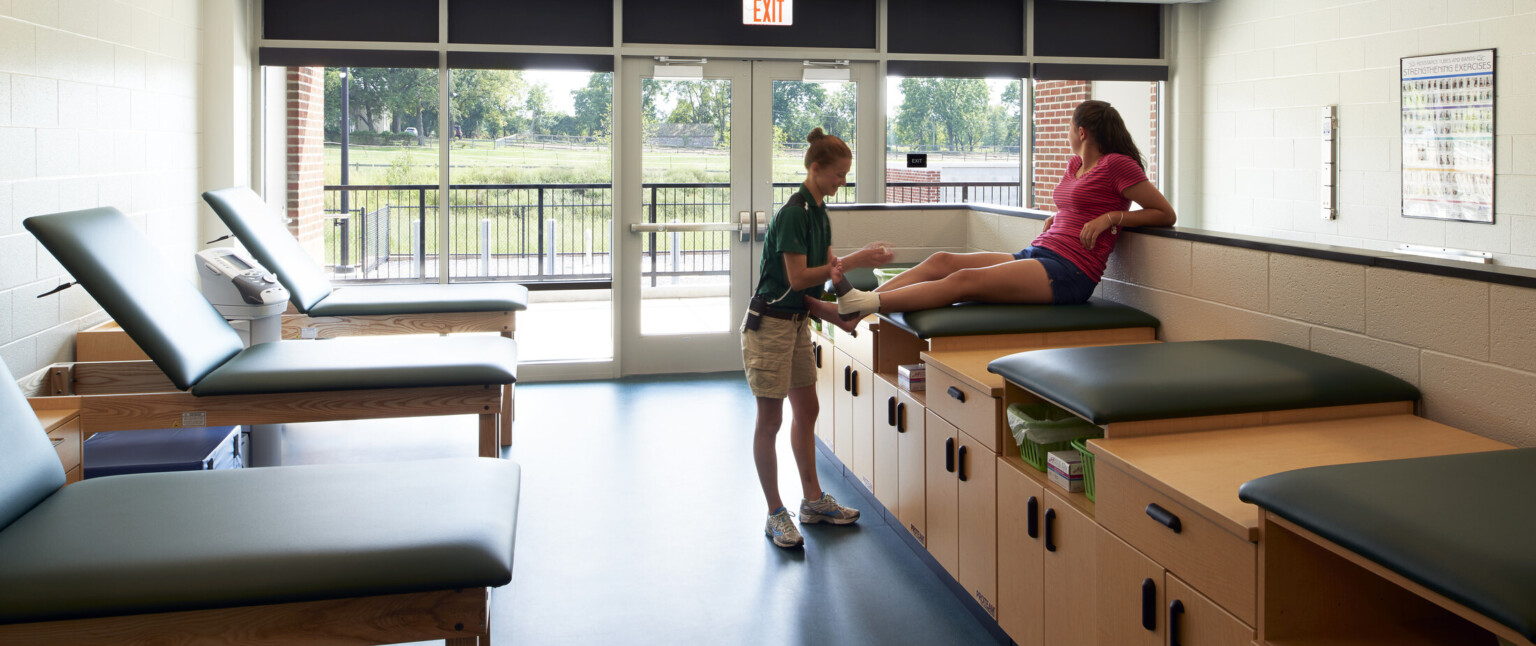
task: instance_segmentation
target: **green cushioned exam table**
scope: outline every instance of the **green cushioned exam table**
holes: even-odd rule
[[[86,480],[61,489],[66,479],[55,451],[7,368],[0,363],[0,644],[240,643],[281,644],[385,643],[448,638],[450,644],[488,644],[490,593],[511,579],[520,475],[518,465],[503,460],[464,458],[391,463],[287,467],[126,475]]]
[[[1252,480],[1241,487],[1238,497],[1275,515],[1512,631],[1528,642],[1536,642],[1536,513],[1530,499],[1536,491],[1536,449],[1520,449],[1319,467],[1286,472]],[[1353,610],[1352,614],[1369,630],[1365,610]],[[1435,613],[1420,611],[1414,620],[1426,623]],[[1494,633],[1513,641],[1518,637],[1493,629]],[[1344,605],[1357,601],[1340,599]]]
[[[1156,329],[1159,324],[1158,319],[1139,310],[1094,297],[1086,303],[1078,305],[964,303],[945,307],[901,313],[882,314],[880,318],[922,339],[941,337],[1078,331],[1136,328]]]
[[[1130,429],[1142,422],[1141,428],[1153,428],[1148,422],[1173,419],[1206,418],[1203,429],[1381,414],[1411,413],[1420,392],[1413,385],[1382,371],[1331,356],[1278,343],[1255,340],[1202,341],[1037,350],[1008,355],[990,362],[988,371],[1095,424]],[[1312,411],[1281,416],[1274,411]],[[1158,432],[1198,429],[1169,427]]]
[[[493,457],[499,453],[499,423],[504,387],[516,381],[516,346],[514,340],[500,337],[373,337],[304,341],[281,341],[244,348],[237,333],[184,277],[161,259],[149,239],[115,208],[102,208],[28,218],[24,224],[161,369],[175,392],[89,396],[83,400],[81,414],[85,432],[194,425],[274,424],[290,422],[428,415],[473,414],[480,415],[480,456]]]

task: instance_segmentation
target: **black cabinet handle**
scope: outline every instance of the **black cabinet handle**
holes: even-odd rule
[[[1053,538],[1053,528],[1056,515],[1054,509],[1048,509],[1044,515],[1044,542],[1046,550],[1050,552],[1056,551],[1056,547]]]
[[[957,459],[958,467],[958,479],[961,481],[967,481],[965,470],[967,447],[962,445],[958,450],[958,455]]]
[[[1163,508],[1155,503],[1149,503],[1144,512],[1154,520],[1166,526],[1175,533],[1181,533],[1182,526],[1179,517]]]
[[[906,415],[905,402],[897,403],[896,410],[896,425],[898,432],[906,433]]]
[[[1155,631],[1156,595],[1156,585],[1152,578],[1146,578],[1141,585],[1142,591],[1142,624],[1143,628],[1149,631]]]
[[[1038,539],[1039,535],[1039,524],[1038,511],[1039,502],[1037,497],[1031,496],[1027,502],[1027,533],[1030,538],[1034,539]]]
[[[947,438],[945,442],[946,460],[945,465],[946,471],[951,473],[955,472],[955,468],[954,457],[955,459],[954,446],[955,442],[954,438]]]
[[[822,355],[822,347],[818,344],[813,344],[813,353],[814,363],[817,368],[821,368],[823,366]]]
[[[855,397],[859,396],[859,371],[855,370],[852,373],[852,386],[851,391],[853,396]]]
[[[887,426],[897,426],[897,408],[896,397],[893,396],[888,398],[888,421]]]
[[[1179,629],[1179,620],[1181,616],[1185,611],[1185,607],[1181,600],[1174,600],[1169,604],[1168,615],[1168,624],[1169,646],[1180,646]]]
[[[844,373],[844,388],[845,392],[851,390],[851,376],[852,370],[851,366],[845,366]]]
[[[950,386],[947,390],[947,394],[964,404],[965,399],[965,393],[956,387]]]

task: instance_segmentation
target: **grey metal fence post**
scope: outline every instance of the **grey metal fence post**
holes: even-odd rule
[[[490,277],[490,255],[491,251],[490,236],[490,225],[491,223],[489,219],[483,219],[480,221],[481,263],[481,275],[484,277]]]
[[[680,257],[681,239],[682,233],[677,231],[672,231],[670,237],[670,248],[669,252],[670,260],[670,271],[676,274],[680,272]],[[677,276],[673,275],[672,284],[676,284]],[[671,223],[677,223],[678,219],[672,218]]]
[[[556,247],[557,221],[552,218],[547,220],[547,224],[546,228],[548,237],[551,242],[549,252],[545,257],[545,273],[551,275],[556,274],[556,265],[555,261],[556,253]]]
[[[414,220],[411,232],[412,236],[412,254],[415,279],[424,277],[424,232],[421,219]]]
[[[426,231],[425,227],[426,219],[426,206],[425,201],[426,189],[418,189],[419,218],[417,222],[417,233],[416,278],[425,278],[425,263]]]

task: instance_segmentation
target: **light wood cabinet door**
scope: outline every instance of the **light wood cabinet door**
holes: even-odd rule
[[[956,579],[993,618],[997,618],[997,455],[979,441],[962,430],[959,434],[956,460],[958,499],[957,538],[959,574]]]
[[[954,467],[958,430],[932,411],[925,411],[926,481],[926,546],[931,554],[951,575],[958,578],[957,555],[958,483]]]
[[[1044,552],[1044,588],[1050,592],[1044,596],[1045,644],[1093,644],[1097,634],[1096,579],[1095,560],[1099,532],[1104,532],[1097,524],[1053,492],[1046,491],[1041,527]]]
[[[812,333],[812,354],[817,370],[816,391],[820,409],[815,426],[816,435],[829,447],[833,447],[835,440],[833,432],[835,412],[834,393],[837,385],[833,345],[823,335]]]
[[[1096,559],[1098,614],[1098,644],[1108,646],[1159,646],[1164,643],[1166,630],[1165,599],[1165,570],[1157,563],[1106,530],[1098,533]]]
[[[852,374],[855,363],[843,349],[834,349],[834,380],[833,412],[834,428],[833,448],[835,456],[847,467],[854,465],[854,402],[851,388]]]
[[[1233,644],[1250,644],[1255,638],[1254,630],[1235,616],[1228,612],[1175,576],[1171,573],[1166,575],[1167,589],[1164,619],[1167,625],[1169,646],[1223,646]]]
[[[1040,537],[1040,520],[1043,504],[1043,488],[1013,464],[997,458],[997,519],[998,533],[997,556],[998,621],[1007,634],[1021,646],[1042,646],[1044,642],[1044,622],[1043,549]]]
[[[874,380],[872,392],[875,411],[873,423],[873,464],[872,477],[874,485],[872,491],[881,504],[894,513],[899,507],[899,472],[897,414],[899,399],[899,389],[889,375],[879,375]]]
[[[895,514],[920,543],[926,544],[926,483],[925,406],[912,393],[900,392],[898,396],[897,424],[898,478],[898,502]]]
[[[874,385],[879,380],[864,362],[853,359],[850,387],[851,388],[853,459],[852,463],[847,463],[866,488],[873,492],[874,486],[874,430],[875,408]]]

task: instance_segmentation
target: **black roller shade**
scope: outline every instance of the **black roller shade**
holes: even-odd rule
[[[1023,1],[975,0],[888,0],[887,19],[888,51],[895,53],[998,55],[1024,55],[1025,14]]]
[[[994,62],[891,60],[886,67],[888,76],[913,77],[988,78],[1028,78],[1030,67],[1028,63]]]
[[[264,0],[262,12],[264,37],[270,39],[438,43],[438,0]]]
[[[373,67],[378,68],[438,68],[438,53],[430,51],[404,51],[261,47],[258,53],[259,64],[266,66]]]
[[[1056,0],[1035,0],[1033,15],[1034,56],[1065,56],[1107,58],[1161,58],[1162,6],[1153,4]]]
[[[452,43],[606,47],[613,46],[613,0],[560,0],[556,2],[510,2],[506,0],[450,0],[448,7],[448,41]]]
[[[1113,65],[1036,63],[1034,67],[1034,78],[1041,80],[1133,81],[1168,81],[1168,67],[1161,65]]]
[[[448,52],[448,64],[450,68],[461,69],[498,69],[521,70],[535,69],[546,70],[575,70],[595,72],[613,72],[613,57],[600,55],[470,52]]]
[[[626,0],[623,4],[623,39],[627,43],[694,45],[721,45],[751,47],[813,47],[874,49],[876,45],[876,0],[822,0],[796,3],[792,17],[793,24],[788,26],[751,26],[742,24],[742,4],[735,0]]]

